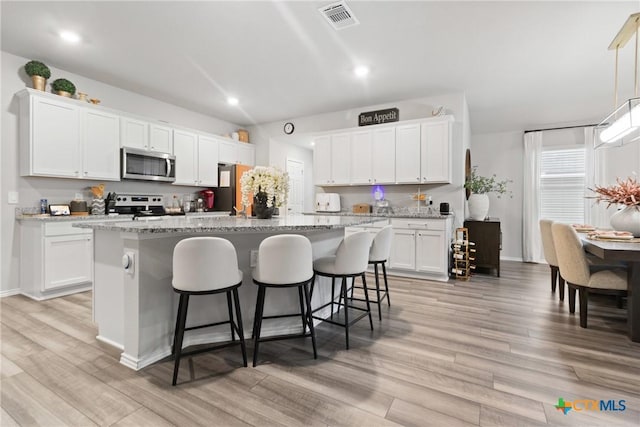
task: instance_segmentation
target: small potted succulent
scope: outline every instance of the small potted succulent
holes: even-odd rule
[[[25,64],[24,68],[27,75],[29,75],[32,79],[34,89],[42,91],[45,91],[46,81],[51,75],[50,69],[43,63],[39,61],[32,60]]]
[[[75,94],[76,89],[74,84],[68,80],[63,78],[54,80],[52,84],[52,88],[55,92],[57,94],[61,96],[70,97]]]

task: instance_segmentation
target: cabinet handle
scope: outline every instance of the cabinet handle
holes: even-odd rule
[[[79,175],[79,171],[75,171],[75,173],[74,171],[75,175]]]
[[[416,181],[420,181],[420,178],[419,177],[415,178],[418,180]]]
[[[84,173],[85,176],[89,174],[88,173],[86,170]]]

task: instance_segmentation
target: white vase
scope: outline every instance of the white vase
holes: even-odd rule
[[[626,206],[626,207],[614,213],[610,219],[610,223],[613,228],[618,231],[627,231],[632,233],[636,237],[640,237],[640,206]]]
[[[487,194],[472,194],[468,197],[469,216],[471,220],[484,220],[487,216],[489,208],[489,199]]]

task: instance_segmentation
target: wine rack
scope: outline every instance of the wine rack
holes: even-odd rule
[[[469,280],[471,276],[471,271],[475,269],[475,265],[473,263],[475,260],[475,243],[468,240],[468,228],[456,228],[453,244],[452,242],[452,252],[453,260],[451,273],[455,276],[456,280]]]

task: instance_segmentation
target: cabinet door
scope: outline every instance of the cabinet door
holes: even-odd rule
[[[254,147],[246,143],[238,144],[237,151],[238,149],[238,160],[239,164],[250,166],[255,166],[255,151]]]
[[[351,135],[348,133],[331,135],[331,183],[338,185],[348,185],[350,182],[350,157],[351,153],[350,146]]]
[[[420,135],[420,124],[411,124],[411,125],[396,126],[395,153],[395,168],[396,174],[395,181],[398,183],[420,183],[420,146],[421,142]]]
[[[238,159],[237,146],[233,143],[223,141],[219,141],[219,162],[222,163],[232,164],[236,164]]]
[[[93,236],[85,234],[83,235],[77,235],[48,237],[44,238],[44,279],[41,291],[46,291],[57,288],[93,282]]]
[[[320,186],[331,184],[331,140],[329,136],[322,136],[314,139],[313,167],[314,171],[314,184]]]
[[[198,161],[198,186],[217,187],[218,185],[218,141],[212,138],[201,136],[199,136],[197,157]]]
[[[394,230],[393,233],[392,247],[390,259],[390,267],[393,268],[415,270],[416,252],[416,247],[415,232],[412,230]]]
[[[80,143],[80,110],[76,106],[50,100],[33,98],[33,106],[31,152],[31,174],[64,177],[80,177],[81,170]]]
[[[116,181],[120,179],[119,144],[119,128],[120,120],[118,116],[99,111],[85,110],[83,115],[84,129],[84,133],[82,149],[83,153],[83,166],[82,177],[89,179],[112,180]]]
[[[372,184],[372,150],[371,131],[357,131],[352,133],[351,140],[351,168],[350,166],[351,180],[352,184]]]
[[[372,163],[373,179],[374,183],[395,183],[395,128],[391,127],[374,130],[372,136]]]
[[[451,183],[452,179],[451,166],[451,122],[445,122],[425,123],[421,125],[421,182],[426,183]]]
[[[174,130],[174,154],[176,158],[176,176],[175,185],[188,185],[193,186],[198,185],[197,164],[198,135],[180,130]]]
[[[149,124],[149,134],[150,150],[159,152],[168,153],[173,153],[173,129],[169,127],[153,124]]]
[[[447,270],[447,259],[448,251],[444,241],[444,232],[440,231],[416,231],[416,270],[423,272],[445,273]]]
[[[126,147],[142,149],[148,149],[148,123],[146,122],[126,117],[121,117],[121,146]]]

